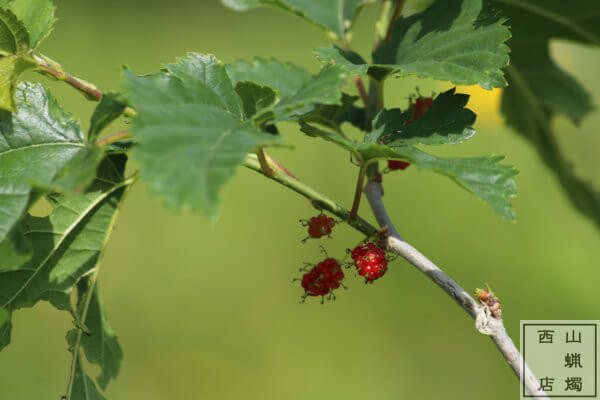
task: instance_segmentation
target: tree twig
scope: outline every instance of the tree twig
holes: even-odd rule
[[[103,92],[94,84],[80,78],[71,75],[65,71],[61,64],[43,55],[34,54],[33,57],[38,66],[38,72],[40,72],[55,79],[66,83],[78,90],[88,99],[94,101],[100,101],[103,96]],[[132,108],[128,106],[123,110],[123,114],[130,117],[137,115],[137,112]]]
[[[56,79],[64,82],[72,86],[83,93],[89,99],[98,101],[102,98],[103,94],[94,84],[69,74],[63,69],[61,65],[45,56],[35,55],[33,57],[37,63],[40,71]]]
[[[421,272],[431,279],[434,283],[442,289],[475,320],[479,314],[484,311],[484,307],[476,302],[469,294],[436,265],[401,237],[388,215],[382,201],[382,187],[380,183],[372,180],[365,185],[364,191],[377,221],[382,228],[387,227],[388,236],[386,244],[390,250],[404,258]],[[525,382],[525,386],[529,393],[543,399],[549,399],[543,391],[538,391],[539,384],[529,368],[522,358],[519,351],[506,331],[502,319],[490,318],[488,326],[491,338],[517,376],[521,380],[524,375],[528,378]]]

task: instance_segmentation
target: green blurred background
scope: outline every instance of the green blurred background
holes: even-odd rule
[[[305,233],[296,220],[316,214],[306,200],[251,171],[242,169],[224,191],[220,220],[212,226],[201,215],[168,213],[159,201],[150,198],[143,183],[134,188],[124,206],[102,264],[100,282],[111,322],[125,352],[120,375],[107,389],[108,399],[360,399],[477,399],[518,398],[518,381],[490,340],[476,332],[473,321],[438,288],[402,259],[393,262],[385,278],[368,287],[348,273],[348,291],[339,292],[338,301],[321,306],[317,300],[298,305],[301,288],[291,282],[302,262],[319,260],[318,242],[299,243]],[[504,126],[498,112],[499,91],[490,92],[475,88],[458,88],[473,95],[470,105],[478,114],[478,135],[467,144],[436,150],[436,154],[470,156],[503,153],[519,170],[519,195],[514,201],[518,223],[509,223],[496,216],[490,208],[445,178],[411,169],[385,177],[387,206],[401,233],[469,291],[488,281],[502,301],[507,329],[517,342],[520,319],[598,319],[599,235],[594,225],[574,211],[552,175],[543,165],[531,146]],[[62,63],[68,71],[98,84],[101,89],[119,89],[121,64],[139,73],[149,73],[189,51],[211,52],[226,62],[271,56],[317,71],[319,67],[310,50],[329,44],[326,35],[297,18],[276,10],[262,9],[240,14],[223,8],[217,1],[56,0],[59,18],[53,35],[43,46],[43,52]],[[70,358],[64,336],[71,325],[70,316],[42,305],[15,313],[12,345],[0,355],[0,399],[59,399],[66,387]],[[301,179],[350,206],[356,172],[344,152],[326,143],[307,139],[291,125],[282,130],[296,149],[278,149],[270,152]],[[599,185],[598,160],[600,113],[594,113],[577,127],[560,118],[555,123],[559,138],[577,171]],[[600,104],[600,80],[597,75],[600,50],[557,43],[552,50],[561,65],[581,80]],[[424,94],[445,89],[450,85],[427,81],[389,79],[385,103],[403,107],[417,84]],[[66,86],[42,79],[86,127],[94,105]],[[366,55],[373,40],[372,24],[377,7],[367,7],[358,20],[352,47]],[[330,254],[339,257],[362,237],[342,224],[325,243]],[[360,213],[372,220],[365,203]]]

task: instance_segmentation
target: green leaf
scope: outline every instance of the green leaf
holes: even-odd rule
[[[546,164],[556,175],[574,206],[583,214],[593,219],[600,227],[600,193],[592,185],[576,175],[557,142],[551,121],[555,114],[560,113],[577,123],[593,109],[591,98],[582,86],[556,64],[550,55],[549,47],[551,39],[558,38],[590,44],[600,45],[600,15],[594,12],[597,8],[597,1],[586,0],[570,3],[527,0],[518,1],[506,0],[495,0],[494,4],[502,10],[511,20],[513,36],[509,43],[511,47],[511,66],[506,69],[509,86],[503,92],[501,107],[507,123],[519,133],[530,140]]]
[[[477,84],[486,89],[507,86],[501,69],[509,63],[509,50],[505,43],[511,36],[508,28],[504,24],[505,20],[491,14],[487,8],[485,0],[445,0],[435,2],[424,11],[405,18],[398,19],[393,27],[391,39],[379,47],[373,54],[373,64],[368,64],[357,55],[337,48],[316,50],[319,59],[334,61],[354,74],[367,73],[375,79],[379,80],[391,73],[400,76],[415,75],[422,78],[431,78],[463,85],[472,85]]]
[[[236,84],[235,89],[236,93],[240,96],[243,104],[244,115],[246,119],[252,118],[253,116],[262,111],[270,108],[277,100],[277,93],[271,88],[267,86],[262,86],[250,81],[241,81]]]
[[[121,347],[113,330],[108,321],[102,298],[99,293],[98,283],[96,282],[87,309],[86,317],[83,323],[87,333],[81,335],[81,340],[80,344],[84,351],[87,359],[90,363],[97,364],[101,369],[101,373],[97,379],[98,384],[104,391],[110,380],[116,378],[119,372],[123,354]],[[82,315],[83,308],[85,303],[85,297],[89,295],[88,279],[80,281],[78,287],[82,289],[79,295],[77,315]],[[70,346],[75,346],[77,329],[72,333],[67,335],[67,340]]]
[[[207,104],[212,104],[220,108],[223,108],[236,116],[243,118],[243,114],[241,100],[233,88],[230,79],[224,66],[212,55],[207,55],[192,53],[187,56],[178,60],[177,64],[166,65],[166,67],[171,74],[179,79],[186,84],[191,85],[198,86],[194,95],[203,102],[209,99]],[[212,97],[216,97],[219,100],[214,103]]]
[[[559,181],[575,208],[584,215],[590,218],[600,227],[600,193],[591,182],[587,182],[576,175],[571,164],[565,157],[556,139],[551,124],[552,112],[543,106],[542,101],[534,94],[527,81],[516,68],[510,68],[508,77],[511,84],[511,89],[504,92],[502,97],[501,108],[506,118],[506,122],[518,132],[530,140],[547,166],[555,173]]]
[[[30,39],[29,34],[25,26],[11,10],[0,7],[0,55],[13,55],[27,51],[29,47]]]
[[[16,16],[25,26],[29,34],[29,47],[34,48],[51,33],[55,19],[54,13],[55,9],[52,0],[0,0],[0,6],[11,10]]]
[[[510,220],[514,219],[510,199],[516,195],[516,185],[513,178],[518,172],[511,167],[498,164],[504,157],[500,156],[492,156],[473,158],[440,158],[426,153],[411,145],[395,145],[389,146],[376,143],[356,143],[339,135],[320,130],[301,121],[301,130],[310,136],[319,137],[334,143],[350,151],[364,164],[381,159],[394,159],[408,161],[416,165],[420,169],[429,170],[449,177],[466,189],[487,203],[502,217]]]
[[[18,77],[24,72],[35,67],[35,63],[27,57],[16,55],[8,56],[0,57],[0,109],[6,110],[12,112],[16,112],[15,94],[17,87]]]
[[[284,98],[274,107],[275,121],[296,120],[300,115],[304,114],[314,108],[314,103],[327,104],[340,104],[342,99],[341,87],[346,84],[349,77],[342,67],[328,65],[321,70],[315,77],[304,84],[293,94]]]
[[[571,3],[552,1],[518,0],[495,0],[494,4],[502,10],[511,20],[513,36],[509,43],[511,48],[511,68],[516,69],[526,82],[529,89],[543,108],[548,111],[562,113],[577,123],[584,115],[592,110],[591,99],[584,89],[571,77],[555,64],[550,55],[549,48],[550,40],[557,38],[581,42],[587,44],[600,45],[600,15],[594,12],[599,4],[593,0],[583,0]]]
[[[345,39],[347,34],[351,29],[354,21],[361,9],[365,4],[375,2],[372,0],[329,0],[325,1],[321,0],[222,0],[223,4],[235,10],[247,10],[253,8],[267,6],[279,8],[297,15],[315,24],[321,28],[331,33],[341,40]]]
[[[367,131],[367,127],[366,112],[365,108],[353,105],[360,98],[357,96],[352,96],[342,93],[342,105],[336,105],[318,104],[315,109],[301,116],[301,120],[307,123],[315,123],[326,127],[340,133],[341,131],[341,126],[344,122],[348,122],[359,129]]]
[[[571,3],[555,0],[492,0],[492,4],[510,18],[512,30],[514,34],[514,41],[525,41],[526,37],[535,40],[543,38],[558,38],[596,45],[600,44],[600,14],[596,13],[598,4],[596,0],[579,0]]]
[[[126,156],[119,154],[105,158],[98,171],[98,177],[86,191],[80,194],[74,193],[51,195],[49,199],[54,208],[51,214],[44,218],[27,216],[23,219],[24,233],[32,243],[34,251],[32,259],[13,271],[0,271],[0,306],[12,311],[24,307],[31,307],[41,300],[47,300],[60,310],[69,310],[71,306],[69,297],[77,281],[95,268],[112,228],[120,203],[127,188],[133,181],[122,178]],[[8,341],[0,342],[0,349],[8,344]]]
[[[88,135],[88,140],[92,145],[100,134],[109,124],[122,115],[126,107],[126,105],[122,98],[122,94],[109,92],[104,94],[92,114],[90,127]]]
[[[69,400],[106,400],[106,398],[101,394],[93,380],[88,376],[83,367],[79,357],[76,362],[73,380],[72,391]]]
[[[331,62],[344,68],[349,74],[361,76],[367,74],[370,68],[375,70],[375,67],[370,65],[360,54],[350,50],[344,50],[337,46],[325,47],[315,48],[313,51],[318,59],[322,62],[327,63]],[[386,67],[382,67],[386,75],[389,68]],[[371,73],[374,77],[375,73]]]
[[[2,241],[11,228],[26,210],[31,196],[33,182],[43,185],[50,184],[57,174],[80,153],[91,151],[84,142],[83,133],[77,121],[60,107],[53,97],[40,84],[20,83],[16,94],[17,102],[17,113],[0,111],[0,241]]]
[[[255,59],[253,63],[241,62],[228,66],[227,70],[234,84],[243,81],[251,81],[264,86],[268,86],[279,93],[279,101],[272,109],[272,122],[297,120],[299,116],[312,111],[319,103],[328,105],[333,104],[340,104],[342,99],[341,88],[346,83],[349,76],[342,67],[325,66],[317,75],[313,76],[304,70],[289,63],[284,64],[274,60]]]
[[[313,78],[311,74],[305,70],[290,63],[282,63],[273,59],[267,60],[259,58],[255,58],[251,64],[245,61],[239,61],[226,67],[229,76],[234,86],[241,81],[251,81],[263,86],[268,86],[277,91],[280,99],[289,97],[295,94],[303,86]]]
[[[370,141],[391,145],[399,144],[410,145],[419,144],[432,145],[457,144],[472,137],[476,133],[471,127],[475,121],[477,115],[465,107],[468,101],[469,96],[464,94],[456,94],[454,88],[440,94],[435,98],[427,112],[421,117],[409,123],[413,115],[412,109],[403,112],[399,109],[384,110],[375,117],[373,132],[368,136]]]
[[[10,339],[12,325],[11,322],[11,317],[10,312],[0,306],[0,343],[8,342]]]
[[[28,69],[32,69],[37,65],[34,60],[25,55],[29,50],[35,48],[39,41],[50,32],[54,18],[54,9],[51,0],[0,0],[0,57],[0,73],[0,109],[15,112],[15,92],[19,76]]]
[[[125,73],[128,95],[138,111],[138,116],[133,120],[132,136],[140,142],[134,149],[134,155],[141,164],[141,174],[153,193],[163,198],[168,206],[174,209],[199,209],[213,219],[216,215],[220,189],[228,181],[247,154],[260,146],[283,143],[279,135],[271,135],[260,131],[244,118],[241,100],[234,90],[224,67],[211,56],[191,55],[174,66],[168,66],[168,72],[159,75],[138,77],[129,72]]]
[[[30,260],[32,255],[32,247],[30,242],[23,232],[23,223],[17,223],[8,233],[5,239],[0,242],[0,271],[13,270],[17,268]]]
[[[499,163],[505,156],[489,156],[473,158],[456,158],[444,159],[433,156],[416,149],[412,155],[412,162],[420,169],[424,169],[443,174],[451,178],[491,206],[497,214],[506,219],[513,220],[514,216],[510,199],[516,195],[516,184],[513,177],[519,173],[510,166],[500,165]]]
[[[10,321],[10,316],[9,312],[5,309],[0,307],[0,327],[1,327],[5,324]]]
[[[577,125],[583,117],[594,109],[590,96],[580,83],[557,66],[551,58],[549,52],[548,43],[541,45],[535,43],[519,44],[515,40],[511,55],[511,65],[507,70],[507,77],[509,85],[503,93],[506,97],[523,96],[523,90],[511,75],[511,71],[521,75],[526,82],[528,89],[536,98],[542,108],[550,114],[560,113],[571,119]],[[526,115],[533,116],[530,106]]]
[[[96,171],[104,156],[103,148],[93,147],[89,147],[78,153],[64,166],[48,184],[41,184],[33,181],[34,187],[41,189],[45,192],[64,192],[78,189],[80,190],[85,188],[92,182],[96,175]]]

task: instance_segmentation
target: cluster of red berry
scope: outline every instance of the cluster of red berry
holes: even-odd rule
[[[341,286],[345,288],[342,282],[345,276],[340,263],[337,259],[328,257],[316,265],[311,265],[309,271],[304,267],[305,272],[301,280],[301,285],[304,290],[303,300],[309,296],[320,296],[335,299],[333,291]],[[345,264],[346,267],[355,266],[359,275],[365,277],[366,283],[370,283],[386,274],[388,262],[385,251],[374,243],[369,243],[355,247],[352,251],[348,250],[354,262]],[[330,235],[336,223],[334,219],[322,213],[307,220],[301,220],[304,226],[308,227],[308,238],[318,239],[326,235]]]
[[[336,259],[328,257],[304,274],[302,278],[302,286],[305,291],[304,299],[308,296],[318,296],[333,295],[333,290],[339,288],[344,278],[344,274],[339,263]],[[354,262],[350,265],[355,265],[359,275],[364,277],[367,283],[371,283],[386,274],[388,262],[385,250],[371,242],[355,247],[350,254]],[[308,227],[308,237],[303,242],[310,238],[318,239],[331,234],[336,221],[323,213],[306,220],[301,220],[302,225]],[[412,110],[412,118],[405,124],[410,124],[423,116],[430,109],[434,99],[430,97],[424,97],[420,96],[410,98],[409,110]],[[388,169],[393,170],[403,170],[410,166],[409,162],[397,160],[388,160]]]
[[[434,98],[428,97],[422,97],[420,96],[416,98],[410,97],[409,109],[413,112],[412,118],[405,124],[409,124],[420,118],[428,111],[432,104]],[[397,160],[388,160],[388,168],[391,170],[405,170],[410,164],[409,162]]]

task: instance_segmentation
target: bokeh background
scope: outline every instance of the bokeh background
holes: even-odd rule
[[[319,260],[318,242],[299,243],[306,233],[296,221],[316,214],[305,200],[253,172],[242,168],[224,191],[220,219],[212,226],[201,215],[169,212],[138,183],[124,205],[102,265],[100,281],[110,319],[125,352],[120,375],[106,390],[108,399],[150,400],[179,399],[432,399],[518,398],[518,381],[490,340],[475,331],[473,321],[430,281],[401,259],[394,262],[385,278],[368,287],[348,273],[348,291],[340,292],[336,302],[322,305],[316,300],[299,305],[300,286],[291,282],[302,262]],[[412,168],[386,177],[385,201],[402,234],[468,290],[489,282],[502,301],[507,329],[517,342],[520,319],[599,319],[598,294],[600,254],[598,230],[572,208],[553,175],[543,165],[531,145],[506,128],[498,112],[499,92],[470,87],[458,89],[472,94],[470,107],[478,113],[477,134],[468,144],[435,150],[437,154],[471,156],[501,153],[522,172],[518,176],[519,196],[513,201],[518,220],[511,224],[496,216],[491,209],[447,179]],[[43,52],[62,63],[68,71],[98,84],[104,90],[120,88],[120,65],[146,74],[190,51],[211,52],[227,63],[256,56],[290,61],[315,72],[321,67],[311,54],[313,47],[329,45],[326,35],[298,18],[273,9],[261,9],[242,14],[223,8],[218,1],[57,0],[58,19],[53,36],[43,44]],[[0,399],[59,399],[66,387],[70,362],[64,335],[72,327],[69,315],[42,305],[15,313],[12,345],[0,355]],[[307,139],[291,125],[281,130],[296,149],[278,149],[271,152],[301,179],[350,206],[356,173],[345,152],[324,142]],[[554,122],[560,140],[578,172],[599,185],[600,111],[587,118],[577,127],[561,117]],[[597,75],[600,50],[558,43],[551,48],[559,63],[582,82],[600,104],[600,82]],[[451,87],[430,80],[388,80],[386,104],[405,107],[408,95],[418,86],[424,94]],[[28,78],[45,81],[61,102],[87,126],[94,105],[66,86],[32,75]],[[376,7],[366,8],[356,25],[353,47],[366,55],[371,45]],[[330,254],[339,257],[362,237],[342,224],[325,243]],[[364,203],[360,213],[372,220]]]

